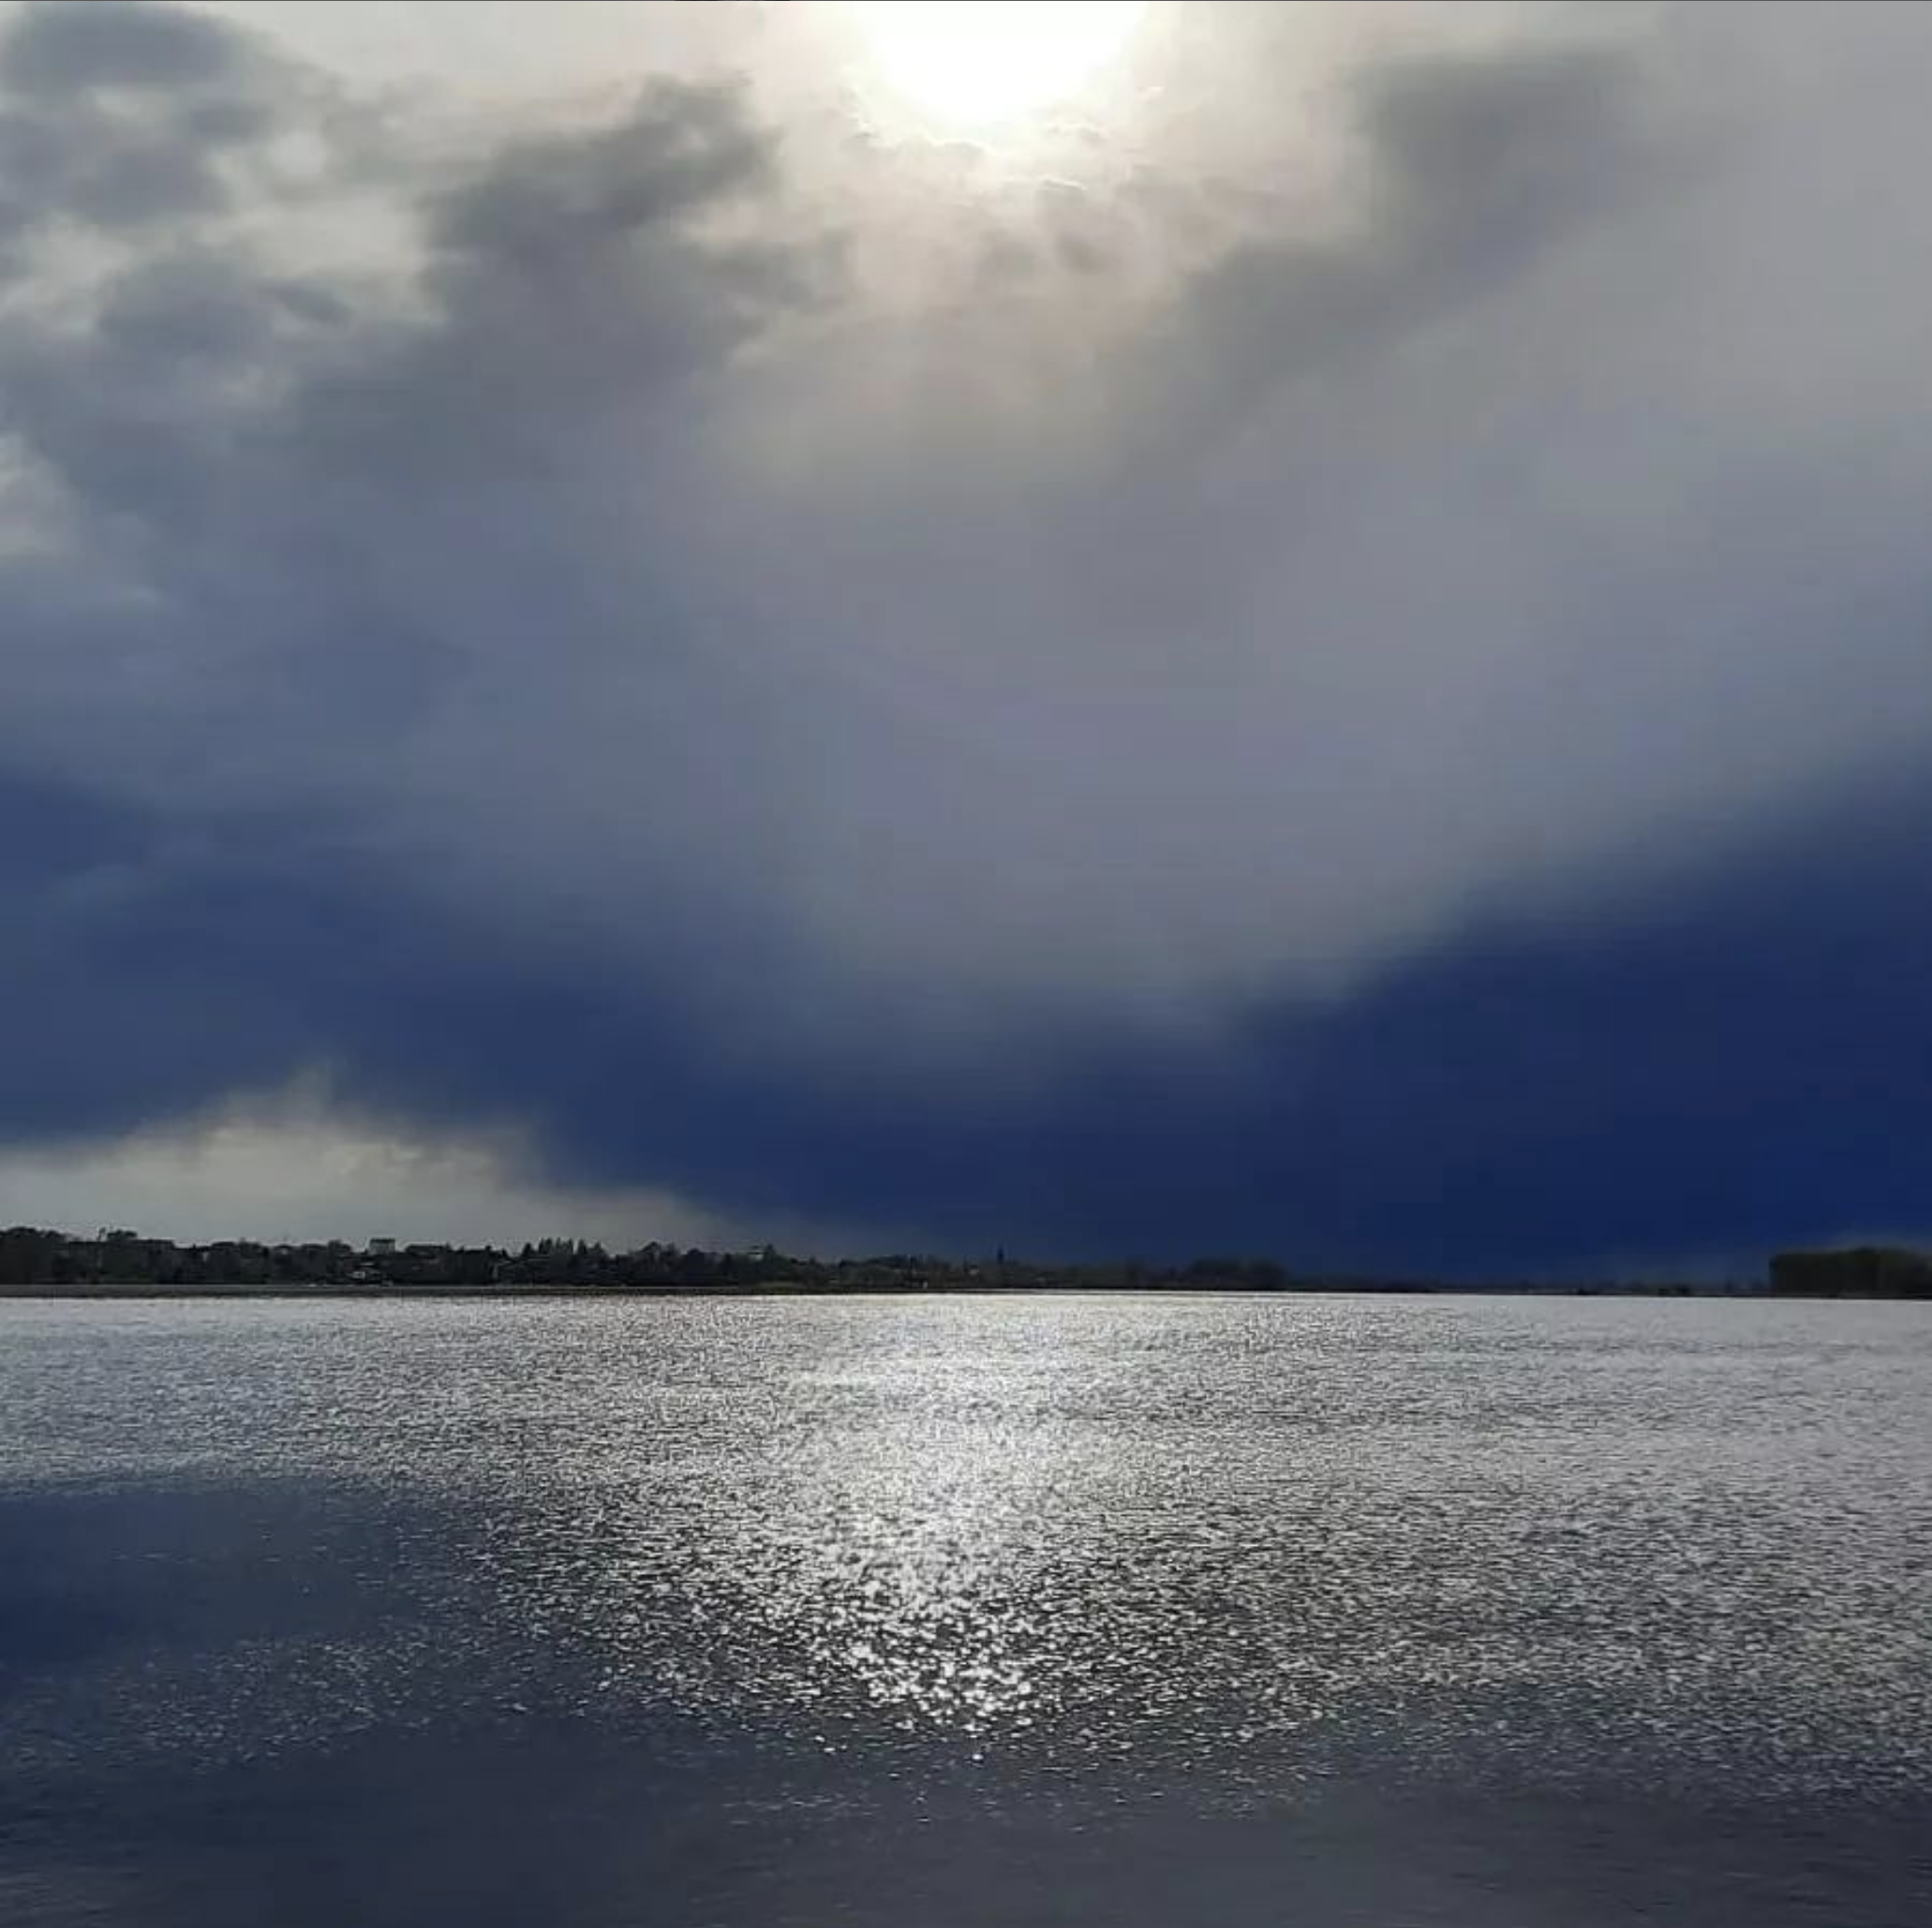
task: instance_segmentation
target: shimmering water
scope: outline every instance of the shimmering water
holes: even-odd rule
[[[1535,1928],[1630,1922],[1921,1928],[1932,1921],[1932,1308],[1657,1301],[1103,1298],[0,1306],[0,1921],[164,1928],[667,1924],[1434,1924]]]

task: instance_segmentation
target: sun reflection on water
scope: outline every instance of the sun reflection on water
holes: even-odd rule
[[[280,1460],[437,1503],[467,1594],[412,1647],[390,1639],[359,1692],[376,1709],[393,1697],[380,1667],[435,1670],[462,1705],[551,1706],[627,1724],[689,1717],[694,1728],[828,1754],[884,1747],[895,1760],[1008,1761],[1076,1777],[1112,1762],[1141,1775],[1211,1771],[1272,1787],[1320,1772],[1324,1750],[1390,1744],[1407,1772],[1525,1754],[1542,1784],[1668,1753],[1674,1772],[1713,1774],[1747,1749],[1757,1776],[1813,1786],[1880,1750],[1905,1769],[1932,1728],[1910,1521],[1929,1517],[1914,1360],[1870,1352],[1865,1394],[1848,1403],[1836,1380],[1801,1397],[1791,1355],[1717,1323],[1650,1340],[1642,1320],[1718,1315],[1642,1308],[1460,1308],[1328,1303],[901,1302],[860,1305],[682,1305],[461,1314],[438,1309],[419,1375],[398,1374],[379,1330],[353,1374],[316,1365],[265,1434],[256,1407],[234,1408],[232,1438],[168,1422],[255,1470]],[[190,1379],[184,1413],[211,1409]]]

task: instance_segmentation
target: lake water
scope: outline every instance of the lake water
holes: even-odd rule
[[[1719,1928],[1925,1928],[1932,1920],[1932,1308],[1690,1301],[1152,1298],[0,1305],[0,1922],[142,1928],[783,1928],[791,1924],[1568,1928],[1634,1922]]]

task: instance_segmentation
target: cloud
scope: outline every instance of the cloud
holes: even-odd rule
[[[106,1],[85,7],[36,3],[20,10],[0,47],[0,240],[64,222],[115,233],[188,220],[220,209],[230,196],[224,160],[271,129],[278,108],[286,108],[295,77],[251,37],[187,10]]]
[[[1270,1188],[1330,1184],[1335,1209],[1277,1209],[1338,1252],[1438,1237],[1416,1197],[1428,1149],[1386,1120],[1361,1129],[1362,1180],[1303,1150],[1274,1168],[1217,1135],[1220,1176],[1094,1125],[1098,1093],[1202,1120],[1264,1065],[1282,1091],[1226,1113],[1302,1147],[1314,1110],[1430,1081],[1427,1026],[1385,1060],[1363,1029],[1530,919],[1609,934],[1719,886],[1878,773],[1923,768],[1932,734],[1921,532],[1932,436],[1910,408],[1932,294],[1912,243],[1927,32],[1899,13],[1541,15],[1471,31],[1451,12],[1325,31],[1261,8],[1161,15],[1161,82],[1094,128],[1049,127],[1028,162],[892,138],[793,77],[813,45],[788,18],[782,64],[725,9],[664,70],[585,96],[410,107],[211,13],[97,6],[26,9],[0,40],[0,495],[13,533],[0,544],[0,870],[31,939],[2,960],[5,1132],[125,1131],[330,1062],[349,1098],[447,1135],[472,1107],[604,1186],[640,1176],[755,1215],[789,1209],[942,1222],[947,1171],[977,1171],[951,1223],[1107,1245],[1106,1201],[1150,1243],[1184,1217],[1253,1225]],[[1479,986],[1441,1033],[1486,1037]],[[1708,1225],[1657,1223],[1671,1250],[1708,1247]],[[1619,1116],[1614,1065],[1592,1061],[1600,1117]],[[1121,1187],[1167,1201],[1140,1222]]]
[[[231,29],[186,8],[136,4],[136,0],[102,0],[82,8],[41,1],[22,8],[0,56],[0,76],[12,89],[54,97],[106,89],[144,94],[231,85],[252,77],[251,44]]]
[[[812,383],[842,399],[841,435],[860,453],[759,507],[758,621],[840,694],[828,715],[815,688],[793,705],[808,766],[781,884],[807,957],[864,977],[870,1023],[1195,1023],[1285,995],[1330,992],[1555,879],[1585,889],[1776,822],[1873,755],[1916,754],[1929,699],[1910,615],[1922,583],[1903,522],[1926,452],[1869,411],[1897,388],[1878,378],[1871,364],[1818,339],[1822,290],[1773,313],[1743,252],[1710,260],[1711,235],[1782,220],[1788,183],[1776,131],[1714,139],[1672,64],[1695,51],[1661,46],[1517,45],[1359,74],[1335,108],[1350,156],[1337,206],[1307,229],[1263,227],[1140,302],[1082,286],[949,317]],[[1895,324],[1928,289],[1856,226],[1819,245],[1843,253],[1827,288],[1885,274]],[[1849,177],[1890,178],[1917,142],[1881,111],[1835,162]],[[1886,325],[1890,384],[1907,382],[1907,329]],[[1797,103],[1772,94],[1752,111],[1790,118]]]
[[[403,1240],[492,1243],[510,1248],[552,1236],[585,1238],[619,1251],[653,1241],[723,1251],[784,1233],[788,1251],[834,1253],[864,1246],[864,1237],[791,1220],[767,1230],[750,1227],[660,1188],[585,1188],[547,1181],[530,1145],[508,1128],[436,1136],[346,1109],[332,1100],[325,1080],[306,1079],[273,1095],[230,1100],[212,1114],[104,1140],[0,1150],[0,1223],[34,1223],[87,1234],[105,1222],[188,1243],[240,1237],[277,1243],[386,1236]]]

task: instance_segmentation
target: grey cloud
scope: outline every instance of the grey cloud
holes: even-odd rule
[[[0,226],[19,234],[68,222],[113,233],[156,229],[215,213],[230,203],[227,164],[275,132],[288,116],[297,79],[292,69],[265,54],[252,37],[221,22],[161,6],[110,4],[28,7],[0,41],[0,176],[7,184],[7,213]]]
[[[40,0],[24,7],[0,48],[0,83],[50,97],[109,88],[145,93],[231,84],[252,66],[253,42],[229,25],[194,10],[139,0]]]
[[[1641,49],[1594,45],[1534,46],[1515,54],[1388,62],[1371,70],[1361,84],[1361,129],[1374,149],[1386,197],[1384,218],[1392,236],[1452,262],[1460,278],[1479,281],[1510,265],[1540,239],[1560,234],[1657,181],[1658,128],[1645,138],[1650,100]]]
[[[1620,212],[1642,207],[1688,160],[1686,128],[1659,123],[1645,61],[1632,46],[1533,44],[1494,52],[1376,62],[1355,82],[1350,121],[1360,153],[1342,234],[1315,239],[1261,234],[1241,244],[1193,279],[1172,324],[1176,338],[1194,347],[1204,375],[1194,386],[1204,432],[1220,433],[1257,383],[1277,387],[1344,359],[1364,361],[1464,301],[1500,302],[1514,282]]]
[[[163,119],[143,123],[83,108],[51,109],[0,100],[0,168],[8,183],[14,224],[18,231],[66,219],[105,229],[134,228],[212,210],[224,202],[228,194],[216,166],[216,154],[205,141]]]
[[[631,422],[650,432],[631,411],[649,408],[678,380],[721,364],[773,319],[815,299],[820,254],[782,235],[725,240],[706,232],[719,211],[769,195],[776,182],[771,137],[751,121],[736,89],[655,83],[615,126],[513,142],[467,179],[424,197],[425,261],[419,287],[427,323],[377,324],[299,397],[284,424],[293,460],[317,462],[358,490],[435,473],[478,478],[480,467],[549,462],[552,449],[590,473],[590,441]]]
[[[1056,240],[1055,254],[1060,265],[1075,274],[1089,274],[1101,273],[1110,265],[1110,257],[1104,245],[1089,236],[1076,232],[1063,232]]]
[[[278,319],[293,317],[332,318],[340,311],[325,306],[318,311],[310,289],[282,287],[241,269],[220,253],[184,251],[134,270],[122,278],[103,304],[94,330],[97,351],[141,372],[171,367],[177,378],[199,363],[241,366],[256,363],[270,350]]]
[[[961,301],[895,311],[828,262],[824,216],[739,90],[657,86],[615,121],[394,174],[388,194],[418,250],[404,271],[304,280],[189,235],[131,263],[89,329],[0,344],[15,427],[72,498],[85,569],[15,571],[7,596],[12,690],[0,753],[43,762],[85,740],[88,766],[169,812],[287,808],[502,943],[563,959],[594,946],[646,995],[704,1011],[736,1045],[990,1040],[1126,1023],[1213,1023],[1283,989],[1330,991],[1453,928],[1492,896],[1620,876],[1633,848],[1766,819],[1871,751],[1918,756],[1932,734],[1932,685],[1903,625],[1923,586],[1909,511],[1932,480],[1932,435],[1899,418],[1932,289],[1887,238],[1843,221],[1808,228],[1818,277],[1767,310],[1735,237],[1780,233],[1813,163],[1848,202],[1922,161],[1922,116],[1730,41],[1734,94],[1717,141],[1659,78],[1692,56],[1673,21],[1628,50],[1533,44],[1371,67],[1347,100],[1359,141],[1342,207],[1317,234],[1277,182],[1220,195],[1210,264],[1171,230],[1190,194],[1032,195],[1026,222],[964,249]],[[1811,111],[1845,129],[1827,150],[1793,132]],[[1883,289],[1850,320],[1833,288]],[[1877,64],[1926,61],[1910,36]]]
[[[748,122],[735,89],[659,81],[621,124],[608,130],[518,142],[496,159],[481,176],[442,196],[434,226],[441,245],[456,254],[516,264],[526,274],[545,274],[731,194],[773,184],[774,156],[770,137]]]
[[[1679,852],[1746,834],[1875,755],[1923,754],[1932,683],[1914,663],[1922,575],[1901,515],[1932,461],[1928,438],[1882,426],[1932,288],[1871,224],[1806,230],[1818,273],[1776,313],[1739,237],[1783,225],[1792,153],[1817,157],[1814,116],[1845,127],[1825,171],[1843,198],[1859,179],[1910,179],[1921,125],[1905,95],[1805,78],[1816,15],[1731,30],[1671,19],[1631,49],[1544,44],[1371,67],[1358,84],[1358,162],[1332,232],[1261,233],[1188,281],[1156,327],[1132,326],[1071,292],[1056,316],[1087,355],[1050,380],[1060,346],[1033,304],[982,315],[935,363],[974,397],[1003,376],[1045,409],[968,425],[925,393],[882,432],[884,456],[825,479],[832,502],[787,498],[788,529],[759,534],[795,562],[760,607],[766,623],[817,602],[852,701],[825,730],[788,868],[812,937],[846,967],[979,1001],[1091,1011],[1107,998],[1185,1018],[1290,986],[1329,989],[1558,874],[1622,891],[1672,837]],[[1834,289],[1879,275],[1889,292],[1880,376],[1846,334]],[[1873,61],[1926,70],[1924,34],[1868,12],[1848,26]],[[1706,126],[1709,33],[1727,47],[1723,111]],[[916,838],[878,827],[885,796],[918,798]],[[1885,447],[1884,474],[1828,454]]]
[[[140,227],[190,215],[220,206],[228,197],[209,146],[192,136],[170,127],[120,131],[97,123],[87,159],[52,186],[69,214],[91,225],[107,228]]]
[[[10,719],[15,755],[39,767],[82,727],[163,813],[206,809],[213,799],[290,795],[378,843],[411,846],[412,813],[473,820],[475,773],[594,734],[597,759],[665,799],[629,844],[667,847],[734,701],[706,688],[666,592],[676,540],[651,497],[671,495],[695,430],[679,387],[715,373],[768,321],[817,298],[825,256],[810,239],[709,236],[709,217],[773,186],[769,143],[731,89],[656,86],[615,126],[508,143],[466,170],[451,161],[394,190],[415,203],[422,256],[408,282],[294,281],[241,249],[194,242],[137,257],[108,290],[92,323],[0,341],[0,376],[19,397],[14,424],[80,512],[92,552],[84,588],[44,567],[11,583],[21,700]],[[600,851],[633,808],[589,799]],[[186,736],[218,745],[181,781],[180,747]],[[553,768],[551,810],[581,786]],[[590,682],[619,675],[632,693]],[[613,721],[631,740],[603,745]]]

